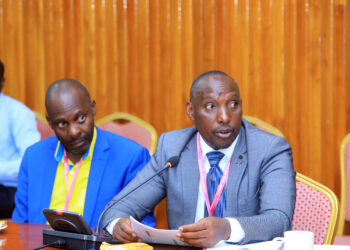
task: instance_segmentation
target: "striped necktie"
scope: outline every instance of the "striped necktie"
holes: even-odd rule
[[[220,162],[224,155],[222,152],[218,151],[212,151],[206,154],[210,164],[210,168],[208,173],[207,176],[207,186],[210,205],[212,204],[216,191],[219,185],[221,179],[223,175],[223,173],[219,166],[219,162]],[[213,216],[219,217],[223,217],[223,213],[225,208],[226,208],[226,199],[225,188],[222,193],[219,201],[215,210],[213,214]],[[207,217],[208,215],[207,209],[205,204],[205,212],[204,217]]]

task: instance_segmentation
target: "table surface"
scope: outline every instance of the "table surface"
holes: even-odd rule
[[[51,227],[47,225],[34,224],[22,223],[8,222],[8,227],[0,231],[0,250],[5,250],[9,249],[14,250],[26,250],[36,248],[44,244],[42,242],[43,237],[42,234],[42,230],[46,229]],[[152,245],[155,250],[173,250],[177,249],[182,250],[197,249],[199,248],[184,247],[178,246],[156,245]],[[47,247],[46,246],[45,250],[54,250],[59,248]]]
[[[26,250],[36,248],[42,245],[42,230],[46,229],[51,227],[47,225],[45,225],[22,223],[8,222],[8,226],[6,229],[0,230],[0,250],[10,249],[13,250]],[[182,250],[199,249],[197,248],[176,246],[156,245],[152,245],[155,250],[175,250],[177,249]],[[339,246],[324,245],[320,246],[315,246],[315,250],[349,250],[350,246]],[[53,250],[58,248],[47,247],[45,250]]]

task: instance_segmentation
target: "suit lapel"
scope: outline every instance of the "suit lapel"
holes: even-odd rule
[[[104,171],[107,161],[109,153],[108,149],[109,147],[108,143],[104,136],[101,130],[97,129],[97,137],[93,154],[92,162],[91,163],[89,175],[87,188],[86,192],[84,210],[84,217],[89,225],[90,224],[95,206],[97,202],[97,197],[101,184]]]
[[[183,219],[184,217],[183,225],[194,223],[197,207],[199,180],[199,175],[196,142],[196,136],[193,136],[183,152],[182,151],[183,163],[187,165],[182,167],[182,182],[183,184],[182,191],[184,203],[184,214]]]
[[[48,153],[43,155],[46,159],[42,161],[45,165],[42,167],[46,169],[40,172],[45,174],[45,176],[43,179],[41,175],[38,177],[43,180],[41,188],[38,193],[39,195],[40,193],[42,207],[41,205],[40,207],[49,208],[53,189],[56,175],[57,168],[57,164],[58,164],[55,158],[55,152],[57,145],[58,141],[57,139],[53,141],[53,142]],[[38,187],[40,187],[39,184]]]
[[[224,216],[231,217],[236,215],[238,210],[238,196],[237,198],[238,191],[242,178],[247,167],[247,150],[246,145],[245,130],[242,125],[238,140],[238,141],[234,150],[230,167],[229,175],[226,186],[227,190],[227,202],[226,206],[227,206]]]

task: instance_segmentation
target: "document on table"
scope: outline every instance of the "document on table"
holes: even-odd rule
[[[143,242],[150,243],[160,244],[177,245],[182,245],[187,246],[189,245],[181,241],[176,236],[176,232],[177,234],[178,230],[168,230],[156,229],[145,225],[139,222],[131,216],[130,217],[131,225],[134,231],[136,232],[137,236],[141,238]]]

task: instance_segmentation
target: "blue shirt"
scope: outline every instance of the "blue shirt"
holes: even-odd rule
[[[21,160],[27,147],[40,140],[40,134],[37,129],[35,116],[32,111],[20,102],[10,97],[0,93],[0,167],[0,184],[15,187],[17,186],[17,178]]]

